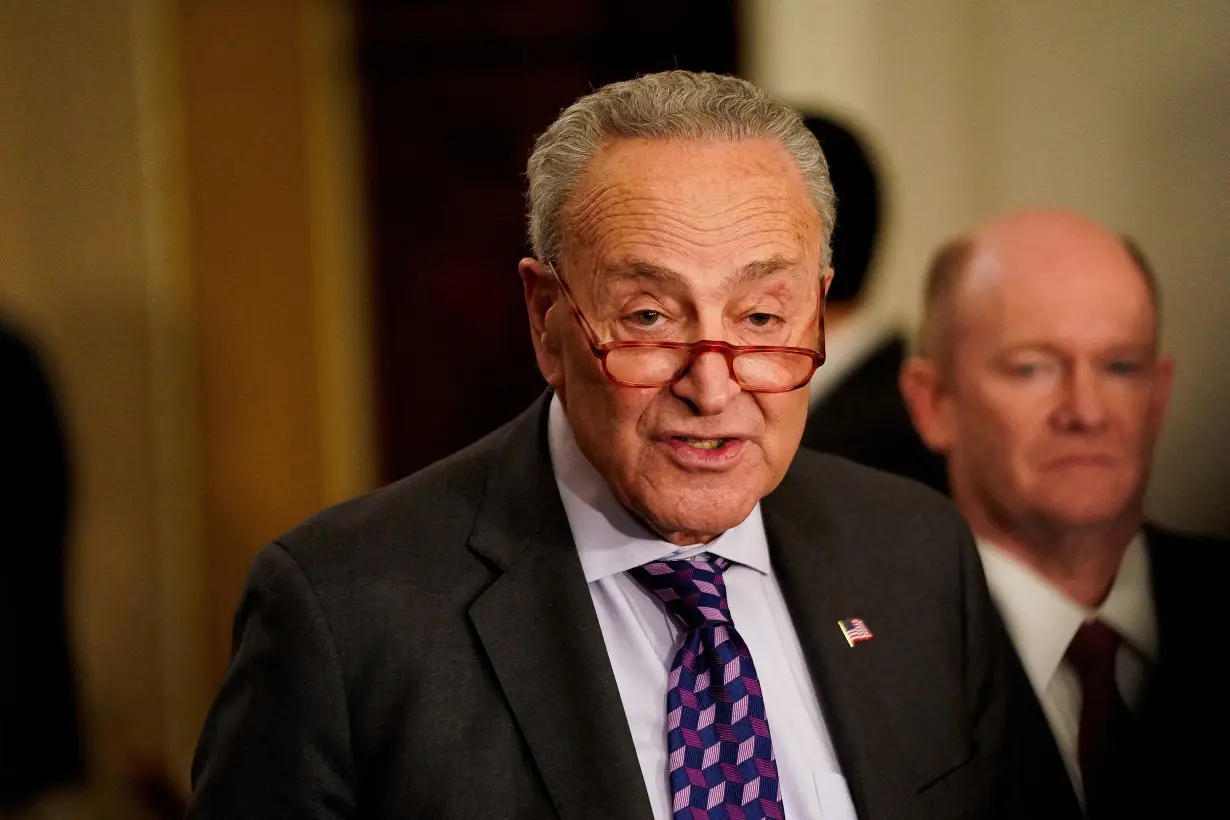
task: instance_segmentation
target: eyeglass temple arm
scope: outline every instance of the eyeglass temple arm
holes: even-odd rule
[[[545,260],[543,263],[549,271],[551,276],[559,285],[587,337],[591,347],[598,349],[601,345],[600,339],[580,309],[569,287],[549,260]]]

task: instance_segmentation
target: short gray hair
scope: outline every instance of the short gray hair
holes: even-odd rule
[[[836,214],[836,199],[823,153],[815,136],[807,129],[796,111],[770,98],[763,89],[733,76],[675,70],[606,85],[574,102],[537,140],[527,166],[530,239],[535,256],[542,261],[556,260],[562,251],[561,215],[570,197],[574,194],[590,160],[611,141],[621,138],[708,140],[777,139],[797,164],[810,197],[822,221],[822,266],[828,267],[831,257],[830,241]]]

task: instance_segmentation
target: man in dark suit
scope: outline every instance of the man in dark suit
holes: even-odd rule
[[[75,684],[69,650],[65,593],[66,536],[69,502],[68,460],[59,411],[47,376],[31,346],[11,328],[0,323],[0,429],[6,439],[0,457],[0,505],[7,530],[2,538],[4,569],[0,574],[0,671],[0,800],[0,814],[17,810],[45,792],[74,784],[84,773]]]
[[[1208,655],[1221,644],[1219,588],[1230,567],[1230,543],[1184,536],[1145,526],[1143,503],[1153,446],[1160,429],[1173,375],[1173,361],[1159,352],[1157,283],[1136,246],[1079,214],[1053,209],[1030,209],[993,218],[939,251],[930,270],[920,354],[908,362],[900,377],[916,423],[930,447],[947,455],[954,500],[973,527],[992,594],[1053,731],[1054,740],[1091,818],[1201,816],[1219,796],[1223,755],[1196,752],[1210,739],[1223,737],[1230,726],[1219,676],[1210,674]]]
[[[471,447],[394,485],[323,513],[268,545],[256,559],[236,620],[234,663],[202,731],[189,818],[614,818],[920,818],[1072,816],[1077,807],[1045,731],[989,600],[969,534],[954,509],[927,489],[829,456],[796,452],[808,408],[805,386],[823,355],[821,313],[834,208],[822,153],[795,113],[741,79],[676,71],[607,86],[577,101],[539,138],[529,162],[532,257],[519,263],[535,351],[550,391],[518,419]]]
[[[880,224],[881,196],[877,171],[865,144],[855,132],[839,121],[823,115],[805,116],[804,123],[817,138],[826,157],[840,210],[832,239],[832,265],[836,273],[827,293],[825,323],[828,348],[836,366],[819,369],[810,384],[811,409],[801,445],[848,458],[865,465],[918,480],[942,492],[948,492],[944,460],[928,449],[915,431],[898,388],[898,375],[907,353],[905,334],[866,304]]]

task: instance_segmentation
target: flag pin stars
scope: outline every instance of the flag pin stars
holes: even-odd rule
[[[856,643],[872,639],[874,636],[861,618],[849,618],[849,619],[838,620],[838,624],[849,646],[853,647]]]

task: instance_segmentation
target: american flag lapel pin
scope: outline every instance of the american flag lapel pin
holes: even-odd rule
[[[874,636],[861,618],[849,618],[849,619],[838,620],[838,624],[849,646],[853,647],[856,643],[872,639]]]

